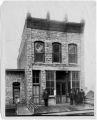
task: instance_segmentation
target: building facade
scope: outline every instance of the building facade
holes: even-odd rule
[[[81,88],[84,89],[84,85],[83,56],[83,36],[84,22],[77,23],[65,21],[63,22],[51,20],[48,14],[47,19],[34,18],[29,14],[27,14],[27,18],[26,18],[22,36],[22,39],[19,51],[18,60],[17,58],[18,70],[17,68],[13,74],[12,71],[8,70],[6,70],[6,74],[9,71],[13,75],[15,72],[20,75],[21,80],[20,78],[14,83],[20,83],[20,101],[25,101],[28,105],[31,98],[35,104],[43,104],[43,97],[42,97],[44,89],[47,88],[47,89],[49,93],[49,105],[55,105],[61,103],[65,103],[66,101],[66,97],[70,90],[71,89]],[[7,79],[10,79],[10,76],[7,74]],[[14,82],[13,80],[11,81]]]

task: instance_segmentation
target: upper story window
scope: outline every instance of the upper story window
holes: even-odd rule
[[[36,41],[34,44],[35,53],[34,57],[35,55],[35,62],[44,62],[45,60],[45,51],[44,42],[40,41]]]
[[[53,62],[61,62],[61,44],[59,43],[54,43],[52,44],[53,48],[53,56],[52,54],[53,59],[52,57]]]
[[[69,44],[68,47],[68,58],[69,56],[68,60],[69,58],[69,63],[77,63],[77,45],[75,44]]]

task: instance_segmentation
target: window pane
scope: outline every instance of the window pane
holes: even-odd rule
[[[76,54],[77,50],[77,49],[76,45],[72,44],[70,45],[69,46],[69,53],[72,54]]]
[[[48,94],[51,95],[50,92],[50,88],[47,88]]]
[[[53,62],[61,62],[61,44],[57,43],[53,43]]]
[[[54,93],[54,72],[52,71],[46,71],[46,88],[48,89],[49,95],[53,95]]]
[[[53,52],[60,52],[60,44],[56,43],[54,43],[53,46]]]
[[[47,81],[46,83],[46,87],[50,87],[50,81]]]
[[[54,52],[53,57],[53,62],[60,62],[60,58],[59,55],[60,57],[59,53],[57,53],[55,54]]]
[[[69,63],[77,63],[77,45],[73,44],[69,44],[68,48],[69,58]]]
[[[35,54],[34,56],[35,58],[35,62],[44,62],[44,53],[45,55],[44,47],[44,43],[39,41],[37,43],[36,41],[34,46],[35,50]]]
[[[35,78],[33,78],[33,83],[35,83]]]
[[[79,88],[80,86],[79,81],[76,82],[76,87]]]
[[[72,81],[72,87],[75,88],[75,81]]]
[[[35,52],[38,53],[44,53],[44,43],[42,42],[35,42]]]
[[[54,90],[55,89],[51,88],[50,93],[50,95],[54,95]]]
[[[44,53],[35,53],[35,61],[38,62],[44,62]]]
[[[39,83],[39,78],[36,78],[36,83]]]
[[[35,70],[37,71],[33,71],[33,83],[39,83],[39,71]]]
[[[51,81],[51,87],[54,88],[54,81]]]
[[[69,63],[77,63],[77,58],[76,54],[69,54]]]

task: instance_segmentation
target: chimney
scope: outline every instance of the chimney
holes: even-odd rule
[[[46,18],[48,22],[50,19],[50,14],[48,10]]]
[[[83,20],[82,18],[80,22],[82,26],[82,33],[84,30],[85,22],[84,18]]]
[[[69,22],[68,21],[68,16],[69,15],[65,14],[65,23]]]

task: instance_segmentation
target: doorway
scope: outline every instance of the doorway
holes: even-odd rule
[[[39,104],[40,102],[40,71],[38,70],[33,70],[33,99],[35,104]]]
[[[65,103],[66,101],[66,95],[69,91],[70,87],[68,86],[70,86],[69,77],[69,72],[61,71],[56,71],[56,101],[57,105],[59,103]]]

